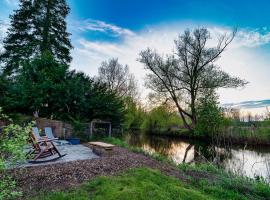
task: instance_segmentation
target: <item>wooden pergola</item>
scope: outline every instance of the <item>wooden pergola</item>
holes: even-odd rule
[[[93,135],[93,131],[95,124],[108,124],[109,132],[109,137],[111,137],[112,130],[112,126],[110,121],[106,121],[98,119],[95,119],[91,121],[90,124],[90,137],[91,139]]]

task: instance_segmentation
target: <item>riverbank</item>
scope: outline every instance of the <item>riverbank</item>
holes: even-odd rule
[[[237,177],[208,165],[197,166],[181,165],[177,166],[160,156],[151,157],[137,148],[132,148],[120,140],[111,138],[106,140],[118,145],[126,147],[116,147],[111,155],[101,155],[100,158],[82,161],[70,162],[62,164],[54,164],[46,166],[26,168],[22,171],[14,170],[10,172],[17,182],[18,186],[24,193],[23,199],[43,199],[47,200],[58,199],[132,199],[236,199],[267,199],[270,195],[270,186],[260,181],[256,181],[241,177]]]
[[[221,133],[213,135],[207,135],[192,133],[185,130],[174,131],[170,131],[156,132],[147,133],[145,134],[160,136],[173,137],[177,137],[183,139],[189,139],[198,140],[203,142],[207,142],[220,141],[232,144],[236,144],[261,145],[270,146],[270,127],[248,127],[242,126],[244,127],[230,127]]]

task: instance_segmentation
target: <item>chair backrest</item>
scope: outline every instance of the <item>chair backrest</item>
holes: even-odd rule
[[[55,138],[53,134],[52,129],[51,127],[45,127],[45,130],[44,128],[46,136],[50,139],[54,139]]]
[[[39,150],[41,149],[39,143],[38,142],[38,138],[35,133],[34,129],[35,127],[31,129],[34,131],[31,132],[29,140],[30,140],[30,142],[32,145],[34,149]]]
[[[32,131],[34,136],[35,136],[36,140],[39,140],[41,137],[39,132],[38,127],[32,127]]]

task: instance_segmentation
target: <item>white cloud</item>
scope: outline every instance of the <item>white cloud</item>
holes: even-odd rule
[[[3,44],[2,44],[4,37],[5,37],[9,26],[7,22],[3,21],[0,20],[0,52],[4,51],[3,50]]]
[[[238,31],[237,36],[235,42],[238,43],[239,46],[250,47],[255,47],[266,44],[270,42],[270,32],[267,32],[263,34],[259,32],[261,31],[255,30],[239,30],[239,33]]]
[[[100,32],[107,33],[114,36],[120,36],[124,37],[129,36],[134,36],[135,34],[135,33],[128,29],[124,28],[111,24],[107,23],[103,21],[90,19],[85,19],[87,20],[77,21],[72,21],[72,25],[71,26],[72,30],[77,31],[84,31],[82,32],[91,31],[95,31]]]
[[[268,28],[267,27],[263,27],[260,29],[252,29],[246,28],[238,29],[235,37],[234,40],[231,45],[231,48],[248,47],[257,47],[262,45],[267,44],[270,42],[270,31],[266,29]],[[211,27],[210,30],[212,34],[217,35],[225,33],[232,31],[233,30],[229,28],[217,27]]]
[[[17,1],[19,0],[4,0],[5,3],[10,6],[17,6],[19,2]]]

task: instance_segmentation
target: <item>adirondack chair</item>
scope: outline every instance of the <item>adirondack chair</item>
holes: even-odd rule
[[[59,159],[65,156],[67,154],[62,155],[56,147],[53,142],[53,139],[48,139],[47,137],[43,137],[39,138],[35,135],[34,131],[30,134],[30,138],[29,138],[33,148],[33,150],[30,154],[34,155],[34,156],[33,160],[28,161],[31,163],[41,163],[54,161]],[[56,155],[58,156],[51,159],[38,160],[40,159]]]
[[[45,138],[46,140],[47,136],[41,136],[39,131],[38,127],[32,127],[32,132],[37,140],[43,140]]]
[[[59,138],[56,138],[53,133],[52,130],[52,128],[50,127],[45,127],[44,130],[45,130],[45,134],[49,139],[53,139],[55,143],[59,144],[57,145],[62,145],[71,144],[71,143],[65,140],[59,140]]]

